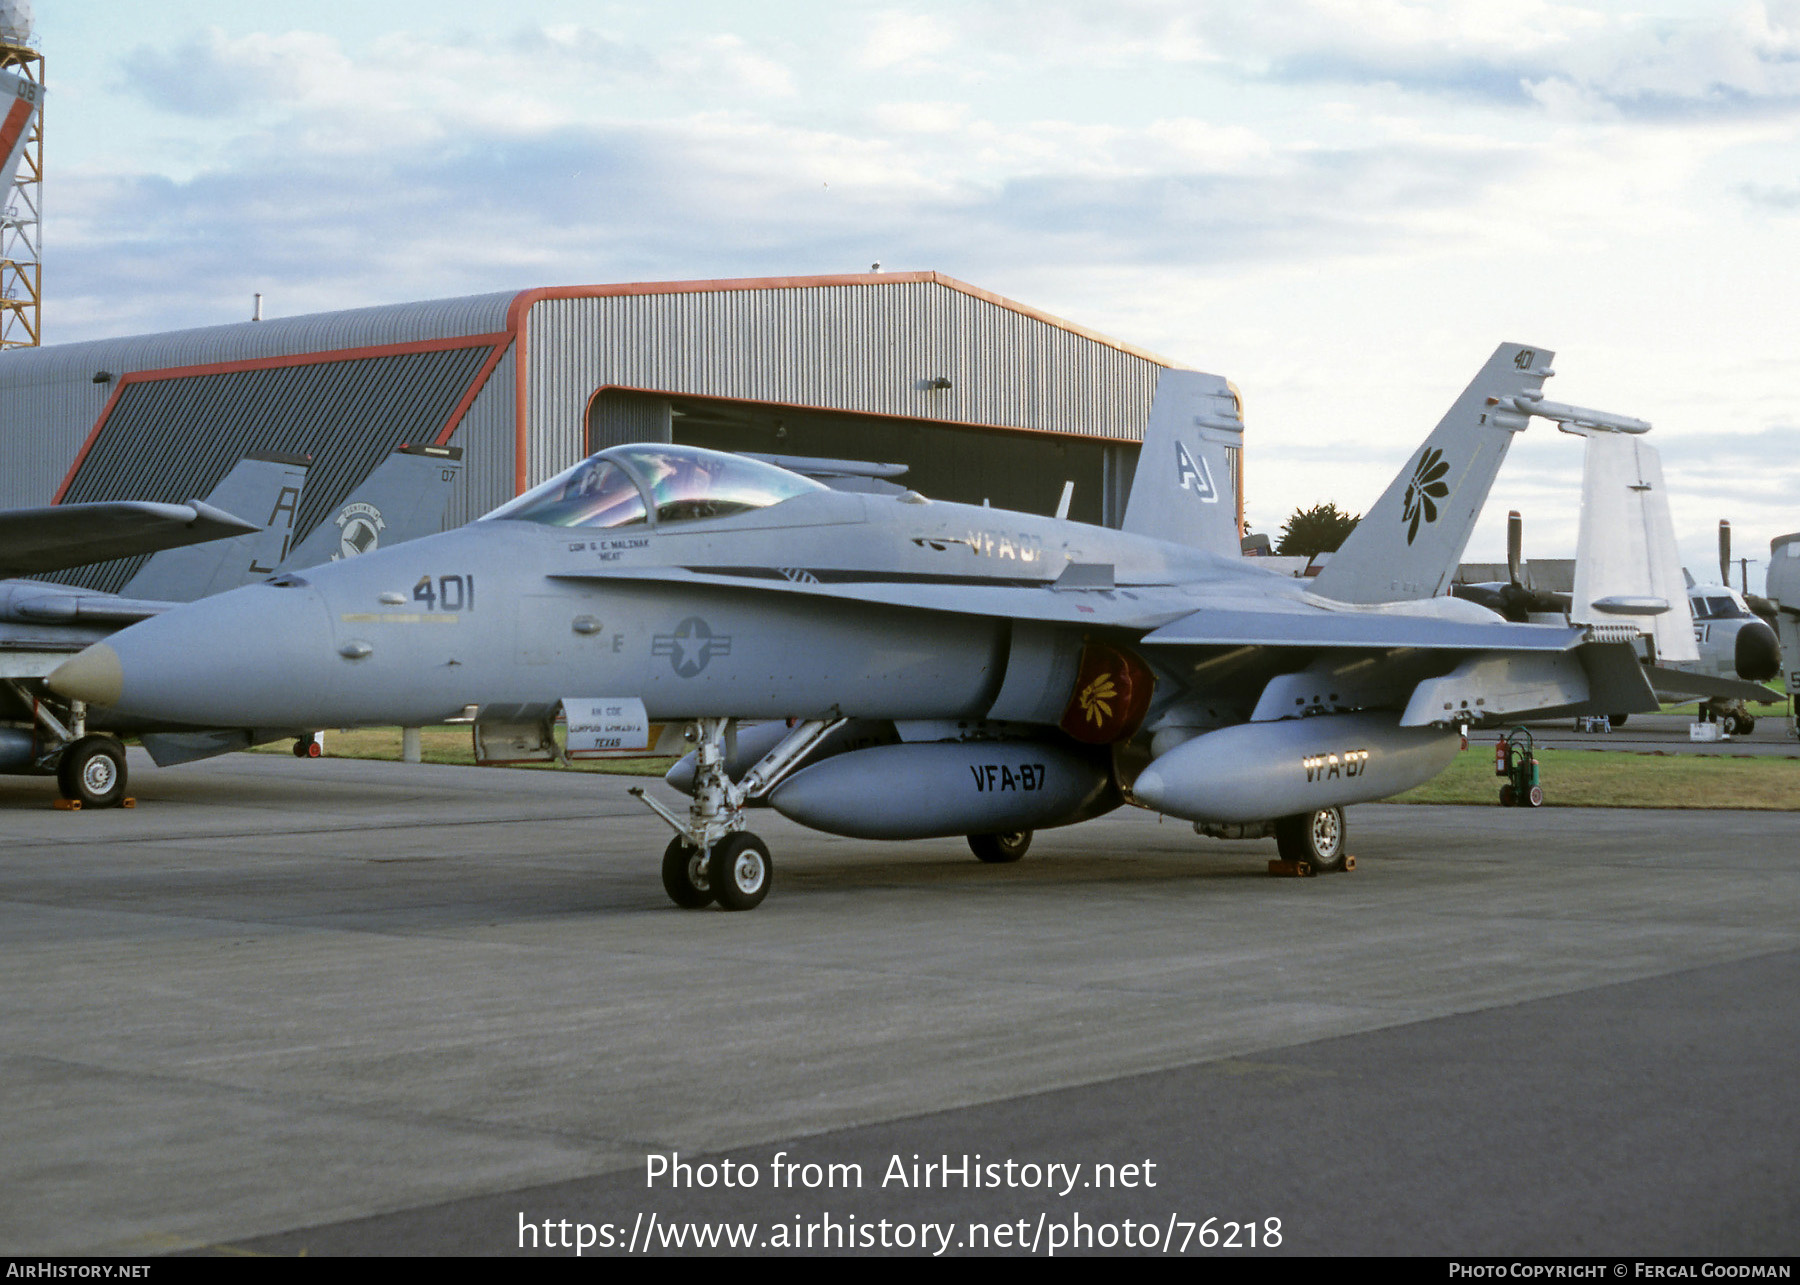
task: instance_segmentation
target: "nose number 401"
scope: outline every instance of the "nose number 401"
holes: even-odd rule
[[[447,575],[434,578],[428,575],[421,577],[415,586],[412,595],[414,600],[423,604],[426,611],[456,612],[475,609],[475,581],[473,575]]]

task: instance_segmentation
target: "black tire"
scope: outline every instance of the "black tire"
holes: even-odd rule
[[[1742,734],[1747,735],[1754,731],[1755,723],[1755,718],[1747,714],[1742,716],[1740,729]]]
[[[1500,786],[1499,795],[1500,806],[1511,807],[1515,805],[1515,789],[1510,783]]]
[[[1279,853],[1284,860],[1309,863],[1316,873],[1338,872],[1345,868],[1347,834],[1343,811],[1336,806],[1278,819],[1275,824],[1275,836]]]
[[[708,866],[705,854],[678,835],[666,848],[662,864],[662,878],[666,893],[676,905],[685,909],[702,909],[715,899],[707,874]]]
[[[759,838],[747,832],[737,832],[726,836],[714,845],[707,866],[707,875],[713,895],[722,909],[737,911],[753,909],[763,901],[772,883],[772,862],[766,847]]]
[[[1011,863],[1020,860],[1029,849],[1034,834],[1031,830],[1013,832],[977,834],[967,836],[969,847],[976,857],[984,863],[997,864]]]
[[[1725,735],[1729,736],[1736,735],[1745,730],[1743,726],[1743,721],[1740,716],[1733,712],[1725,715],[1722,721],[1722,729]]]
[[[1612,714],[1607,716],[1611,727],[1616,728],[1623,727],[1626,723],[1628,718],[1628,714]]]
[[[127,774],[124,749],[121,743],[111,736],[91,735],[79,739],[65,749],[58,762],[57,777],[63,798],[79,801],[85,807],[116,807],[125,797]]]

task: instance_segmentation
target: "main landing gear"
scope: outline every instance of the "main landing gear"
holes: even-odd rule
[[[743,807],[749,800],[761,797],[794,770],[818,743],[849,720],[841,718],[802,721],[749,770],[740,782],[733,782],[725,771],[726,745],[731,720],[718,717],[695,720],[687,734],[696,743],[693,800],[685,819],[637,787],[630,791],[669,824],[676,833],[661,861],[663,885],[672,902],[685,909],[698,909],[715,902],[725,910],[750,910],[761,903],[772,884],[772,861],[765,843],[744,829]]]
[[[1347,829],[1342,808],[1333,806],[1277,819],[1273,825],[1280,859],[1294,864],[1309,866],[1314,873],[1336,873],[1347,868]]]
[[[1025,855],[1031,844],[1033,832],[1028,830],[1014,832],[967,835],[968,844],[975,856],[984,863],[997,864],[1017,862]]]

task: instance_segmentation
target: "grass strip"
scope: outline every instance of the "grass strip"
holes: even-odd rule
[[[1535,750],[1546,806],[1707,809],[1800,810],[1800,758],[1558,749]],[[1476,740],[1436,779],[1389,800],[1401,803],[1498,805],[1502,779],[1494,774],[1492,742]]]

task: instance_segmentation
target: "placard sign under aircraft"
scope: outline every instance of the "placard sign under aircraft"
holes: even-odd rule
[[[652,734],[644,702],[637,698],[566,698],[562,701],[567,727],[565,751],[570,758],[619,756],[647,754],[652,744]]]

